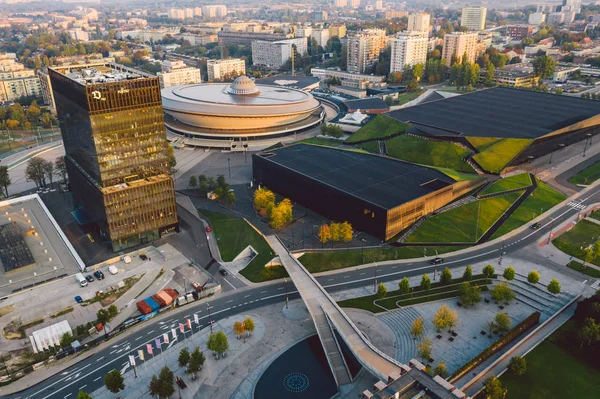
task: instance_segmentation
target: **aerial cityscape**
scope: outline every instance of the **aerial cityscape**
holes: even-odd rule
[[[192,398],[197,399],[534,399],[597,398],[600,391],[600,140],[600,5],[600,0],[297,0],[159,0],[0,0],[0,399]]]

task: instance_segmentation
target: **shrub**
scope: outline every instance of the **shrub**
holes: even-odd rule
[[[452,279],[452,274],[449,268],[447,266],[442,272],[440,278],[440,283],[443,285],[447,285],[451,283]]]
[[[536,284],[539,282],[540,278],[540,277],[539,273],[535,270],[534,270],[529,273],[527,278],[528,282],[532,284]]]
[[[526,359],[520,356],[515,356],[510,359],[508,368],[511,373],[515,375],[519,376],[523,375],[526,371],[527,366]]]
[[[547,288],[549,292],[556,295],[560,293],[561,291],[561,286],[559,282],[554,278],[553,278],[548,285]]]
[[[486,278],[492,278],[494,274],[495,271],[493,266],[491,264],[484,267],[482,272]]]
[[[506,268],[503,273],[503,276],[505,279],[510,281],[514,279],[515,275],[515,271],[513,267],[511,266],[507,268]]]

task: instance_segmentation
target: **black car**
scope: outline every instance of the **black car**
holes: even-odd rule
[[[444,260],[442,259],[444,258],[442,258],[437,257],[433,259],[429,262],[433,265],[435,265],[442,264]]]
[[[228,274],[228,272],[224,269],[220,269],[219,272],[222,276],[227,276]]]
[[[539,223],[535,223],[531,225],[530,226],[531,229],[536,230],[540,228],[541,226],[542,225],[538,222]]]
[[[92,282],[94,281],[94,277],[93,279],[92,275],[88,275],[87,274],[86,279],[88,282]]]
[[[143,254],[140,254],[139,256],[141,260],[145,261],[146,259],[147,261],[147,256]]]
[[[103,280],[105,278],[103,273],[100,271],[98,270],[94,272],[94,276],[99,280]]]

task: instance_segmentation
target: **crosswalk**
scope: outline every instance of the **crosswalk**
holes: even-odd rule
[[[587,206],[579,202],[575,201],[572,201],[568,203],[568,207],[569,206],[574,209],[581,210],[582,210]]]
[[[591,287],[597,290],[600,290],[600,280],[596,280],[592,285],[591,283]]]

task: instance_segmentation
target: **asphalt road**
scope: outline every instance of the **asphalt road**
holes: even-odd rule
[[[192,321],[192,329],[194,333],[209,326],[209,306],[212,320],[217,320],[269,304],[285,302],[286,286],[282,281],[254,288],[249,287],[230,291],[208,302],[192,304],[158,316],[147,322],[137,331],[125,338],[116,338],[110,341],[105,348],[89,358],[29,389],[6,397],[15,399],[28,398],[44,399],[51,398],[65,398],[74,399],[80,390],[91,392],[103,386],[103,376],[113,369],[117,369],[131,372],[131,366],[124,369],[128,361],[128,355],[133,355],[148,343],[153,344],[155,339],[176,328],[177,340],[185,339],[178,327],[188,316]],[[474,247],[468,254],[445,256],[444,267],[456,268],[480,261],[497,259],[503,251],[507,254],[514,253],[548,235],[552,227],[557,225],[580,212],[579,208],[567,204],[551,217],[547,217],[541,222],[542,227],[537,230],[527,230],[504,242],[485,248]],[[330,292],[365,286],[375,282],[375,273],[377,273],[377,281],[390,281],[406,276],[413,276],[433,272],[434,267],[425,259],[412,262],[382,265],[359,269],[353,268],[331,275],[318,277],[319,282]],[[576,202],[585,204],[600,202],[600,189],[597,189]],[[288,282],[289,299],[299,298],[292,283]],[[193,324],[194,314],[198,314],[199,326]],[[166,349],[174,344],[163,344],[162,348]],[[139,368],[140,359],[136,359]],[[146,354],[146,359],[152,357]]]

